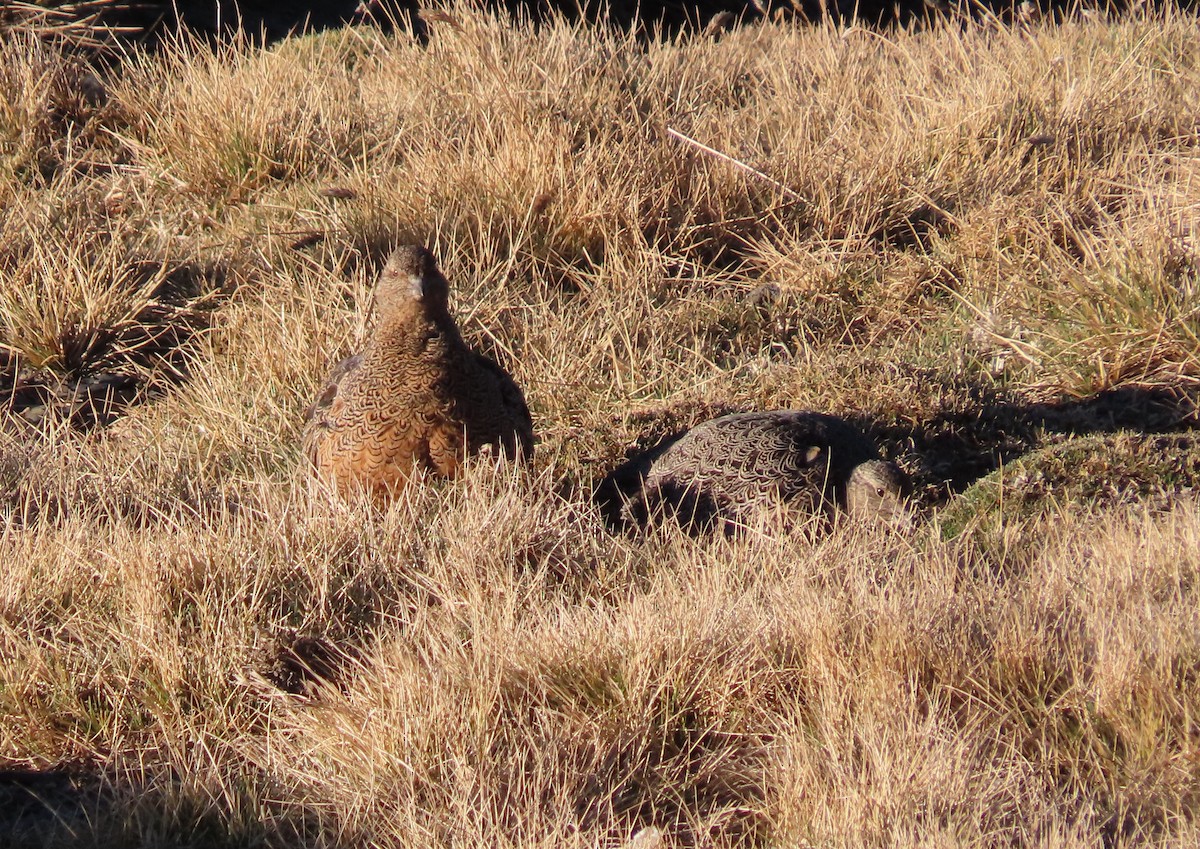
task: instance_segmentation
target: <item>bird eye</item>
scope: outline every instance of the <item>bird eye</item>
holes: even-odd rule
[[[878,488],[877,489],[877,495],[882,498],[885,494],[885,492],[884,488],[880,487]]]

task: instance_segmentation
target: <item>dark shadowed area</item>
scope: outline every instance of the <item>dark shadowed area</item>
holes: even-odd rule
[[[1003,21],[1033,21],[1046,16],[1121,10],[1143,4],[1094,0],[965,0],[725,0],[582,0],[485,0],[483,7],[506,9],[515,16],[539,21],[559,14],[571,20],[585,19],[626,28],[640,28],[648,34],[695,29],[710,33],[762,19],[812,21],[824,19],[886,25],[896,23],[909,26],[952,13],[982,20],[993,17]],[[182,26],[202,36],[227,36],[235,32],[272,41],[300,32],[323,30],[353,24],[372,23],[388,29],[397,25],[423,35],[426,26],[418,17],[419,10],[439,7],[406,0],[311,0],[283,4],[268,0],[92,0],[53,0],[35,5],[46,8],[46,14],[20,10],[0,11],[0,26],[37,16],[40,25],[68,30],[71,26],[109,28],[123,39],[154,42]],[[1194,8],[1194,2],[1183,2],[1185,8]]]

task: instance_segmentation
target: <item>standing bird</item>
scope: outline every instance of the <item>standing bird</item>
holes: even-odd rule
[[[909,482],[895,463],[881,459],[874,445],[850,424],[833,416],[804,411],[772,411],[728,415],[699,424],[678,437],[626,462],[611,473],[597,490],[597,497],[617,524],[641,524],[663,513],[674,515],[682,524],[696,529],[720,525],[727,530],[751,522],[757,512],[781,507],[789,513],[830,515],[836,507],[855,516],[902,520],[908,515],[904,497]]]
[[[528,459],[533,449],[532,420],[521,390],[499,364],[467,347],[448,308],[448,284],[430,251],[416,245],[397,248],[388,260],[374,291],[376,325],[363,351],[336,364],[316,401],[307,409],[305,443],[318,475],[344,494],[365,489],[379,505],[401,492],[415,471],[422,470],[447,479],[455,476],[466,457],[492,448],[512,459]]]

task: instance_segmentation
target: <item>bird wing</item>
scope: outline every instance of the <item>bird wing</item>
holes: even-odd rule
[[[829,443],[821,423],[808,417],[764,413],[760,414],[737,414],[699,424],[654,462],[646,482],[647,491],[657,490],[667,497],[679,498],[679,493],[693,493],[688,497],[706,500],[719,511],[733,513],[752,504],[772,502],[777,496],[787,499],[824,490]]]
[[[595,487],[592,496],[610,527],[617,528],[633,524],[643,524],[647,521],[649,510],[646,497],[646,481],[656,460],[666,452],[686,433],[680,431],[666,437],[650,448],[634,454],[609,472]]]
[[[356,354],[342,360],[334,366],[313,403],[305,410],[304,419],[310,426],[322,424],[336,399],[343,382],[358,369],[362,362],[362,354]]]
[[[305,410],[302,443],[304,452],[314,464],[319,465],[318,454],[322,444],[332,428],[332,410],[340,392],[350,377],[355,374],[362,362],[362,354],[356,354],[342,360],[333,367],[317,397]]]

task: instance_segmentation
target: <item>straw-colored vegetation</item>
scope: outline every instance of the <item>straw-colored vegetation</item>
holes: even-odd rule
[[[673,846],[1193,846],[1200,842],[1200,512],[1191,496],[1198,463],[1131,452],[1060,462],[1057,474],[1142,480],[1169,466],[1153,497],[1053,499],[1040,509],[1000,512],[983,533],[942,533],[943,506],[1004,460],[1095,432],[1185,429],[1200,376],[1200,30],[1180,12],[1014,28],[956,22],[912,33],[780,24],[661,44],[566,24],[530,29],[458,7],[432,24],[428,43],[356,29],[255,48],[173,48],[88,69],[45,42],[10,32],[0,49],[0,795],[0,844],[38,846],[620,846],[651,825]],[[362,340],[371,282],[391,244],[426,242],[439,256],[465,336],[506,365],[526,392],[540,439],[531,468],[473,467],[461,481],[418,488],[387,512],[331,500],[308,485],[298,442],[302,413],[330,365]],[[769,526],[731,538],[691,538],[671,527],[631,536],[606,529],[590,490],[631,449],[722,411],[808,407],[851,416],[915,477],[923,519],[905,531],[841,523],[826,535]],[[726,154],[761,177],[680,140],[678,133]]]

